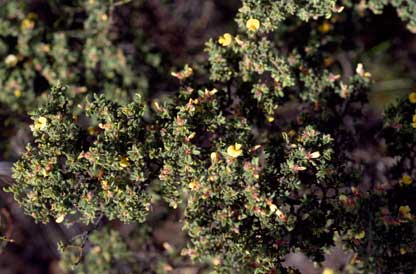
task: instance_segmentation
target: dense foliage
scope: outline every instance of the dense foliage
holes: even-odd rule
[[[125,101],[128,94],[147,88],[146,78],[135,72],[131,64],[132,59],[128,58],[120,46],[111,37],[114,31],[111,27],[111,19],[109,15],[115,7],[102,1],[74,1],[70,4],[58,5],[52,1],[44,4],[44,8],[60,14],[58,18],[47,18],[53,22],[46,22],[27,6],[26,1],[7,1],[1,8],[0,20],[1,32],[0,55],[4,60],[1,65],[1,87],[4,91],[1,95],[0,101],[16,111],[24,111],[31,110],[37,103],[37,96],[62,79],[69,87],[68,92],[75,94],[84,93],[91,90],[103,92],[112,98]],[[141,50],[147,46],[143,44],[136,50]],[[80,17],[85,17],[81,25],[79,21]],[[43,84],[35,86],[39,81]],[[140,36],[139,29],[136,35]]]
[[[30,85],[39,74],[48,80],[48,85],[54,85],[46,102],[32,112],[34,140],[13,168],[14,184],[8,188],[23,209],[37,221],[47,222],[51,219],[69,225],[79,222],[96,225],[102,219],[129,222],[145,222],[157,200],[162,199],[173,208],[183,209],[182,225],[189,237],[189,244],[181,254],[202,262],[210,261],[215,273],[288,273],[293,270],[283,265],[286,254],[300,251],[316,262],[322,262],[326,251],[335,246],[341,247],[351,257],[343,270],[352,273],[411,273],[416,268],[416,204],[414,199],[416,172],[416,91],[399,100],[384,110],[382,118],[375,117],[369,106],[368,94],[372,83],[371,76],[359,59],[362,48],[351,39],[359,30],[360,14],[369,9],[378,14],[387,3],[392,5],[411,31],[416,31],[416,2],[403,0],[337,1],[292,1],[244,0],[236,18],[239,30],[209,40],[206,45],[209,78],[203,83],[193,80],[206,73],[205,68],[192,69],[192,64],[170,74],[180,82],[179,92],[154,99],[137,94],[128,102],[112,95],[136,91],[142,84],[123,53],[106,40],[106,20],[99,1],[87,1],[84,8],[92,11],[84,25],[86,30],[98,32],[86,40],[83,52],[67,48],[65,37],[40,28],[58,44],[44,52],[45,42],[36,41],[36,19],[18,13],[11,18],[22,20],[21,29],[10,34],[36,43],[29,50],[41,49],[33,54],[19,47],[19,53],[7,52],[4,70],[21,67],[2,81],[7,88],[4,102],[15,105],[18,89],[29,93],[23,97],[31,102],[35,96]],[[75,268],[78,273],[111,273],[111,262],[119,260],[134,264],[134,257],[117,233],[104,230],[92,233],[90,252],[84,259],[84,265]],[[346,71],[335,56],[346,49],[357,52],[353,58],[354,70]],[[93,87],[105,94],[79,97],[73,86]],[[75,253],[63,248],[64,265],[68,268]],[[52,64],[36,69],[36,62],[43,58]],[[43,57],[56,50],[57,59]],[[91,60],[102,63],[98,72]],[[79,72],[79,59],[87,61]],[[63,56],[74,61],[61,62]],[[25,55],[33,59],[26,63]],[[80,249],[86,243],[79,241]]]

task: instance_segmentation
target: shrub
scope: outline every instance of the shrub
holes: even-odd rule
[[[113,230],[105,230],[101,231],[96,231],[89,236],[89,250],[84,259],[85,263],[81,264],[79,262],[85,244],[82,237],[77,238],[72,245],[62,246],[62,265],[64,270],[69,272],[69,271],[73,270],[78,273],[124,273],[122,272],[117,272],[115,266],[117,266],[121,269],[129,265],[130,262],[134,261],[134,257],[123,240],[120,234]]]
[[[71,4],[58,4],[53,1],[45,1],[42,11],[32,10],[28,1],[9,1],[2,6],[0,17],[1,32],[0,57],[4,60],[1,64],[1,87],[4,91],[0,97],[0,101],[16,111],[24,111],[31,110],[37,99],[37,95],[45,91],[51,86],[56,85],[57,81],[64,80],[69,86],[68,92],[75,94],[83,93],[93,90],[100,91],[115,99],[126,100],[126,96],[131,92],[146,88],[146,78],[133,73],[131,58],[127,58],[125,53],[111,38],[112,33],[111,14],[114,7],[104,1],[75,1]],[[59,17],[54,17],[55,12],[59,12]]]
[[[337,40],[337,30],[358,20],[366,2],[342,1],[343,8],[337,1],[285,1],[245,0],[236,18],[239,28],[238,34],[227,33],[207,42],[210,81],[202,86],[192,82],[193,70],[188,66],[173,75],[181,80],[181,87],[177,94],[150,102],[137,95],[129,104],[115,102],[102,96],[90,97],[79,105],[81,111],[74,117],[74,101],[62,86],[55,87],[47,104],[34,112],[32,129],[35,140],[14,167],[15,184],[8,189],[23,208],[38,221],[46,222],[51,218],[58,222],[72,222],[78,219],[88,224],[102,217],[124,221],[144,221],[151,205],[153,195],[159,195],[174,208],[184,209],[183,226],[191,239],[183,254],[202,261],[211,260],[217,273],[287,273],[292,270],[283,267],[284,256],[291,252],[301,251],[316,262],[322,262],[326,251],[336,244],[352,254],[346,272],[406,273],[414,270],[415,252],[415,185],[416,93],[411,93],[408,98],[398,100],[379,117],[372,113],[367,99],[372,76],[357,59],[353,59],[355,70],[350,75],[336,64],[333,56],[346,48],[357,51],[358,58],[361,49],[346,37]],[[407,23],[410,30],[414,30],[414,3],[410,1],[368,1],[368,6],[377,13],[389,2]]]

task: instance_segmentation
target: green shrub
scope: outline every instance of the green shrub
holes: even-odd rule
[[[142,56],[143,64],[133,64],[134,56],[123,49],[115,34],[118,30],[113,24],[114,10],[118,7],[111,1],[94,0],[90,1],[44,1],[36,10],[32,10],[31,2],[18,0],[4,2],[0,11],[0,71],[0,87],[3,91],[0,95],[0,103],[6,105],[10,110],[23,114],[34,109],[46,99],[46,91],[51,87],[62,81],[68,86],[67,93],[81,97],[88,92],[98,92],[103,93],[108,97],[125,103],[137,92],[146,93],[148,84],[145,67],[158,66],[157,62],[153,61],[151,54],[146,52],[150,46],[148,42],[144,42],[136,49]],[[143,40],[141,31],[137,30],[132,42]]]
[[[340,1],[285,1],[245,0],[236,18],[239,28],[238,34],[227,33],[207,43],[210,82],[204,87],[192,82],[193,70],[188,66],[173,75],[181,80],[181,88],[178,93],[150,102],[137,95],[129,104],[118,103],[101,96],[91,97],[79,104],[79,111],[74,118],[74,101],[61,85],[53,89],[47,104],[34,112],[32,129],[35,140],[14,168],[15,184],[8,189],[23,208],[38,221],[48,222],[49,218],[70,223],[78,219],[88,224],[102,217],[128,222],[145,220],[154,196],[160,196],[174,208],[184,209],[183,226],[191,239],[183,254],[201,261],[211,260],[217,273],[287,273],[291,271],[283,266],[284,256],[291,252],[301,251],[316,262],[322,262],[326,251],[337,244],[353,255],[344,270],[353,273],[410,273],[415,269],[415,188],[416,92],[388,107],[382,117],[377,117],[369,108],[368,95],[371,84],[371,75],[357,59],[351,59],[355,69],[350,76],[330,59],[345,48],[356,51],[359,58],[361,49],[347,38],[335,39],[340,28],[358,20],[366,2]],[[400,17],[407,21],[410,30],[414,30],[414,1],[369,1],[368,6],[376,12],[389,3],[396,7]]]
[[[95,273],[99,274],[104,273],[122,273],[122,269],[129,266],[134,259],[133,255],[129,250],[121,235],[113,230],[105,230],[92,233],[89,237],[88,253],[84,257],[83,254],[85,248],[85,244],[82,237],[77,238],[71,245],[60,246],[62,254],[62,266],[65,271],[69,271],[73,270],[77,273]],[[80,263],[80,258],[84,259],[84,263]]]

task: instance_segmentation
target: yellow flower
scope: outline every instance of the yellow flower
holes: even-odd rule
[[[362,231],[358,233],[353,237],[356,239],[360,240],[364,238],[365,236],[365,231]]]
[[[119,163],[122,168],[125,168],[129,166],[130,165],[129,160],[129,158],[127,157],[123,157],[120,161]]]
[[[109,187],[108,182],[107,180],[106,180],[102,180],[101,183],[103,190],[108,190],[108,185]]]
[[[267,120],[270,124],[271,123],[274,121],[274,117],[272,116],[267,116]]]
[[[9,54],[4,60],[5,65],[8,67],[12,67],[16,66],[18,62],[18,58],[14,55],[13,54]]]
[[[326,33],[330,31],[331,29],[332,31],[332,25],[327,21],[323,22],[318,28],[318,30],[322,33]]]
[[[186,65],[184,70],[184,74],[186,78],[191,76],[193,73],[193,69],[190,67]]]
[[[406,175],[403,175],[401,181],[402,184],[405,185],[409,185],[411,184],[413,180],[410,176]]]
[[[211,164],[214,165],[219,162],[219,153],[217,152],[212,152],[210,155],[211,160]]]
[[[38,118],[37,118],[34,123],[34,126],[32,127],[32,131],[44,130],[47,127],[48,119],[42,116]]]
[[[228,33],[225,33],[225,34],[219,37],[218,42],[220,44],[225,47],[230,46],[233,40],[233,39],[232,35]]]
[[[213,257],[211,261],[214,266],[217,266],[221,264],[221,261],[219,257]]]
[[[410,219],[412,218],[411,210],[409,206],[407,205],[405,206],[400,206],[399,209],[399,213],[403,218]]]
[[[58,216],[55,221],[57,223],[62,223],[63,222],[65,218],[65,214],[62,214]]]
[[[246,26],[248,30],[253,32],[258,30],[260,27],[260,21],[256,19],[252,18],[250,19],[246,22]]]
[[[14,96],[16,97],[20,97],[21,95],[21,90],[17,89],[14,91]]]
[[[97,130],[93,127],[88,127],[87,131],[89,135],[95,135],[96,131]]]
[[[409,101],[413,104],[416,104],[416,92],[412,92],[411,94],[410,92],[408,99],[409,97]]]
[[[330,268],[324,268],[323,272],[321,273],[324,274],[334,274],[334,270]]]
[[[195,190],[199,189],[200,185],[198,181],[196,180],[191,181],[188,185],[188,186],[191,190]]]
[[[235,143],[235,145],[232,145],[227,148],[227,153],[230,157],[235,158],[236,158],[242,155],[243,152],[241,148],[242,146],[241,144]]]
[[[413,124],[414,123],[416,123],[416,115],[415,113],[412,117]]]
[[[26,30],[32,30],[34,28],[35,24],[35,22],[31,19],[28,18],[24,19],[21,23],[21,29]]]

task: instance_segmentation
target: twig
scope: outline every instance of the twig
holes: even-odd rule
[[[114,7],[123,5],[128,3],[132,1],[130,0],[120,0],[120,1],[113,3],[113,5]]]

